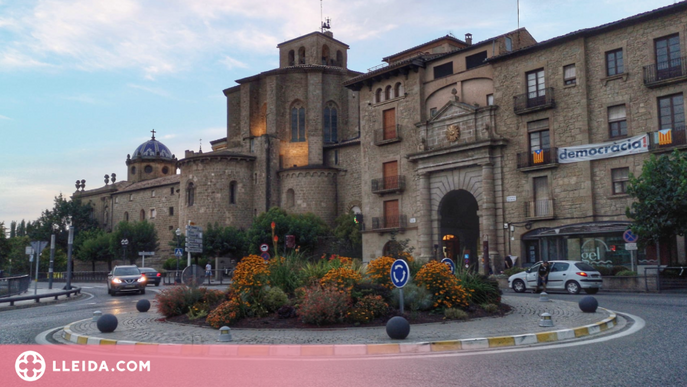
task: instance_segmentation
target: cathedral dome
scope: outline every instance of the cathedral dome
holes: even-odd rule
[[[141,159],[153,159],[172,160],[173,156],[170,150],[163,144],[155,139],[154,132],[151,139],[138,146],[134,152],[131,158],[132,160]]]

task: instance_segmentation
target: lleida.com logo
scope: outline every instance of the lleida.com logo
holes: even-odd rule
[[[46,364],[44,358],[38,353],[34,351],[26,351],[19,355],[15,362],[15,369],[19,377],[24,380],[30,382],[35,381],[41,378],[45,372],[46,368]]]

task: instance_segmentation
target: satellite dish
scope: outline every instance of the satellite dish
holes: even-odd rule
[[[195,287],[202,283],[205,279],[205,270],[197,265],[193,264],[193,265],[187,267],[183,270],[182,275],[182,281],[185,285]]]

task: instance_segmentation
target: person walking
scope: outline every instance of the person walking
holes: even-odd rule
[[[537,287],[536,292],[539,292],[539,286],[543,286],[543,292],[546,292],[546,288],[548,281],[548,277],[550,270],[549,262],[547,261],[543,261],[541,265],[539,266],[538,270],[538,274]]]
[[[211,281],[212,271],[211,264],[208,262],[206,265],[205,269],[206,271],[206,277],[207,277],[209,282]]]

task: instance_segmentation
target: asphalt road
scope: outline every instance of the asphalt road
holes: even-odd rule
[[[631,335],[610,339],[591,339],[568,346],[554,346],[482,352],[341,360],[299,361],[262,360],[259,364],[260,378],[254,377],[257,362],[237,360],[230,362],[217,359],[218,374],[205,375],[204,382],[223,381],[228,373],[241,380],[241,375],[251,378],[251,385],[260,386],[288,385],[309,386],[483,386],[687,386],[687,331],[684,327],[686,320],[687,294],[636,294],[602,293],[596,296],[601,306],[618,312],[637,316],[646,321],[645,327]],[[33,343],[36,335],[43,331],[91,316],[93,311],[115,312],[119,309],[132,309],[140,298],[154,298],[153,287],[148,287],[147,295],[108,296],[104,286],[84,284],[84,292],[91,293],[95,297],[54,305],[0,312],[0,342],[5,344],[14,343]],[[551,294],[551,298],[576,302],[585,295]],[[529,293],[517,296],[526,297],[539,297]]]

